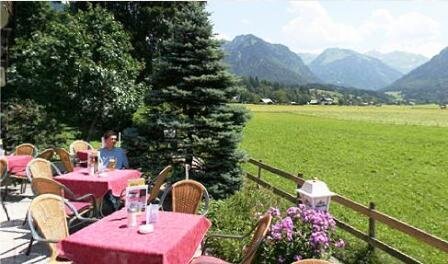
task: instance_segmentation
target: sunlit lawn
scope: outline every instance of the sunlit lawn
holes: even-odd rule
[[[338,106],[275,106],[247,105],[253,113],[252,119],[246,127],[242,147],[252,157],[292,173],[303,172],[306,178],[316,177],[325,181],[333,191],[366,205],[371,201],[375,202],[379,210],[440,237],[448,239],[448,113],[434,106],[421,106],[417,107],[405,106],[360,107]],[[379,225],[378,232],[379,238],[423,261],[430,263],[445,263],[448,255],[422,245],[422,243]],[[332,206],[333,213],[338,217],[363,230],[367,230],[367,219],[338,206]],[[271,181],[291,192],[295,191],[294,186],[272,177]]]

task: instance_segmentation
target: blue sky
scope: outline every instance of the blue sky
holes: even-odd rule
[[[307,52],[318,53],[326,48],[335,47],[353,49],[362,52],[373,50],[384,52],[398,50],[416,53],[431,57],[448,45],[448,1],[423,0],[407,1],[344,1],[340,0],[326,1],[224,0],[210,0],[207,5],[207,9],[211,14],[211,20],[214,25],[214,29],[220,38],[231,40],[238,35],[251,33],[273,43],[280,43],[286,45],[295,52]]]

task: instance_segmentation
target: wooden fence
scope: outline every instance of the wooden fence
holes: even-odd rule
[[[358,203],[338,194],[332,197],[332,201],[340,204],[346,208],[354,211],[364,216],[368,217],[369,223],[368,233],[365,233],[350,225],[340,220],[335,218],[336,224],[338,227],[346,231],[360,239],[368,243],[371,248],[378,248],[392,256],[406,263],[421,263],[421,262],[391,246],[377,239],[376,238],[376,221],[380,222],[395,230],[399,231],[425,243],[442,251],[448,253],[448,243],[447,241],[430,234],[422,230],[407,224],[397,219],[376,210],[374,203],[370,203],[368,207]],[[249,159],[249,163],[258,167],[258,172],[256,176],[246,171],[246,177],[263,187],[270,190],[275,194],[285,199],[294,203],[298,202],[298,196],[286,192],[274,186],[260,177],[263,169],[293,182],[300,188],[305,181],[300,172],[297,176],[265,164],[261,161]]]

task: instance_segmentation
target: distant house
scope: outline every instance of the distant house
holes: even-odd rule
[[[320,104],[325,105],[332,105],[334,103],[334,99],[329,97],[324,97],[320,99]]]
[[[334,99],[333,99],[329,97],[322,97],[319,99],[314,99],[310,100],[308,104],[313,105],[332,105],[334,103]]]
[[[260,101],[260,103],[265,104],[274,104],[274,101],[272,99],[268,98],[261,98]]]

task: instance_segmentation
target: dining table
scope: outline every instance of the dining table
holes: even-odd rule
[[[205,216],[199,215],[160,211],[157,222],[153,224],[153,232],[144,234],[140,233],[138,225],[135,227],[128,227],[127,211],[123,209],[113,213],[82,229],[70,235],[58,243],[57,246],[60,255],[76,263],[105,263],[112,264],[116,263],[151,264],[177,264],[188,263],[192,258],[211,225],[211,223]],[[145,224],[145,215],[141,214],[138,219],[139,224]]]
[[[94,175],[90,175],[89,168],[81,168],[69,173],[63,174],[54,178],[57,181],[68,187],[75,195],[80,196],[90,193],[96,198],[102,198],[110,191],[113,196],[119,197],[128,184],[128,180],[140,178],[142,174],[140,171],[129,169],[120,170],[116,169],[111,170],[107,169],[100,173],[95,173]]]
[[[71,172],[60,175],[53,179],[64,185],[73,192],[74,195],[78,197],[88,194],[92,194],[94,197],[97,205],[99,216],[103,217],[103,207],[105,195],[111,195],[115,197],[120,197],[128,185],[128,180],[140,178],[142,174],[139,170],[126,169],[122,170],[114,169],[113,170],[107,169],[100,173],[95,173],[94,175],[90,175],[89,168],[78,168]]]

